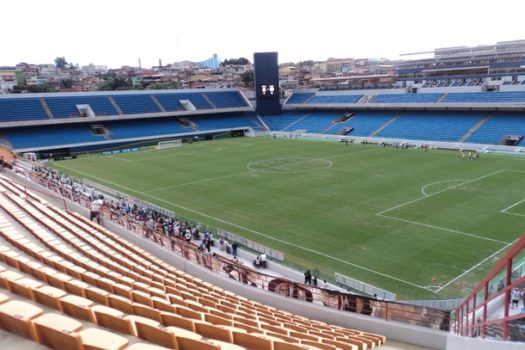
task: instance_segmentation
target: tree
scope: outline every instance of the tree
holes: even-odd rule
[[[67,67],[68,66],[68,62],[66,61],[65,57],[61,56],[63,57],[56,57],[54,61],[55,63],[56,68],[63,69]]]
[[[240,75],[242,83],[243,82],[245,86],[246,87],[251,87],[253,86],[254,76],[254,72],[252,71],[246,71]]]
[[[102,91],[126,90],[132,90],[133,88],[131,84],[129,82],[122,78],[118,77],[109,77],[104,83],[97,88],[97,90]]]
[[[147,89],[150,90],[154,90],[173,89],[179,89],[181,84],[177,81],[172,81],[170,82],[158,82],[152,83],[144,87]]]
[[[62,79],[60,83],[60,86],[64,88],[71,88],[73,85],[73,81],[70,79]]]
[[[227,59],[222,62],[221,64],[222,66],[231,65],[247,65],[251,64],[249,60],[243,57],[242,57],[235,59],[236,58],[231,59]]]

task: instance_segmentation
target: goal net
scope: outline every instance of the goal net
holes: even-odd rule
[[[163,149],[182,146],[182,140],[178,139],[174,140],[164,141],[159,141],[157,147],[158,150]]]

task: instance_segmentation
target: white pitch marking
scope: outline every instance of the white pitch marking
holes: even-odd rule
[[[430,183],[426,185],[421,188],[421,193],[425,196],[429,196],[425,191],[427,187],[437,184],[442,183],[453,182],[468,181],[464,179],[459,179],[461,180],[443,180]]]
[[[119,157],[115,155],[110,155],[112,156],[108,156],[111,158],[127,162],[134,162],[134,161],[127,159]]]
[[[510,212],[506,212],[503,214],[513,215],[521,217],[525,217],[525,215],[523,214],[516,213]]]
[[[445,288],[456,281],[472,271],[477,268],[484,263],[498,254],[502,251],[513,245],[514,243],[518,241],[519,238],[509,243],[502,248],[497,251],[484,259],[467,270],[458,276],[454,278],[442,286],[438,289],[437,289],[436,293],[438,293]]]
[[[405,206],[422,200],[442,193],[449,190],[480,180],[500,173],[506,171],[506,169],[502,169],[502,170],[497,171],[477,178],[469,180],[453,186],[444,189],[431,194],[427,196],[420,197],[415,199],[395,206],[376,213],[376,215],[381,215],[385,213]]]
[[[203,179],[184,183],[176,184],[177,185],[166,186],[149,190],[140,193],[148,194],[146,193],[148,193],[169,189],[190,185],[207,182],[213,181],[225,178],[239,176],[251,173],[253,171],[246,171],[238,173],[237,173],[220,176],[216,177]]]
[[[403,222],[417,225],[431,228],[459,234],[467,236],[478,239],[490,241],[502,244],[508,244],[508,242],[498,240],[486,237],[468,233],[456,230],[446,228],[423,223],[404,219],[398,217],[385,215],[381,214],[375,214],[378,216],[395,220]]]
[[[424,290],[431,291],[423,286],[380,272],[338,258],[301,246],[262,233],[239,225],[201,212],[193,209],[170,202],[158,197],[147,194],[133,189],[83,172],[73,169],[58,163],[55,163],[55,165],[82,175],[89,178],[89,177],[124,189],[130,192],[141,194],[143,195],[159,201],[199,215],[229,225],[266,238],[287,245],[300,249],[304,251],[336,261],[377,275]]]
[[[525,202],[525,199],[524,199],[520,201],[519,201],[500,211],[500,213],[505,213],[509,210],[522,203]],[[508,214],[512,214],[514,213],[510,213]]]
[[[181,187],[198,183],[207,182],[217,180],[222,178],[233,177],[245,174],[248,174],[256,172],[262,172],[264,171],[252,170],[248,167],[250,171],[242,172],[234,174],[225,175],[217,177],[204,179],[195,181],[168,186],[152,189],[140,193],[149,193],[158,191],[166,189],[173,188]],[[328,158],[332,158],[339,157],[368,152],[373,150],[367,150],[365,151],[352,152],[336,155],[337,156],[327,157]],[[289,163],[286,165],[292,164],[301,163],[296,161],[295,163]],[[274,166],[274,168],[277,168],[284,165],[277,165],[279,166]],[[331,167],[333,163],[331,161],[329,168]],[[309,158],[308,161],[312,161],[312,158]]]

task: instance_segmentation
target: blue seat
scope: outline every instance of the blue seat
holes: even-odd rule
[[[72,96],[46,97],[45,100],[54,117],[55,118],[81,117],[76,106],[80,104],[88,104],[94,112],[96,116],[106,116],[117,115],[117,112],[106,95],[88,96],[81,96],[76,95]]]
[[[434,103],[444,94],[440,93],[419,93],[417,94],[381,94],[376,96],[374,103]]]
[[[134,114],[153,113],[157,113],[162,111],[159,108],[155,103],[150,94],[127,94],[123,95],[111,95],[124,114]]]
[[[286,103],[289,104],[301,104],[305,102],[316,94],[312,93],[304,93],[294,92],[287,101]]]
[[[15,121],[35,120],[48,119],[47,113],[45,111],[39,98],[31,97],[22,97],[24,98],[16,97],[17,98],[10,97],[6,98],[0,98],[0,122]]]
[[[315,95],[306,102],[308,104],[319,104],[317,103],[333,104],[354,103],[358,101],[363,95]]]
[[[484,114],[481,112],[476,113],[462,112],[432,112],[426,111],[424,112],[403,112],[393,123],[389,124],[386,128],[376,135],[378,137],[440,141],[457,141],[464,135],[478,122],[483,118]]]
[[[490,144],[496,144],[500,142],[502,138],[508,135],[525,135],[525,113],[507,113],[499,112],[501,113],[496,113],[489,119],[466,140],[466,142]],[[523,144],[523,141],[519,142]]]
[[[224,92],[208,92],[203,94],[214,104],[216,108],[227,108],[244,107],[248,106],[245,100],[241,96],[239,91],[228,91]]]

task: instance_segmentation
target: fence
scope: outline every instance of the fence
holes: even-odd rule
[[[345,276],[336,272],[335,274],[336,282],[343,285],[371,296],[376,296],[376,298],[394,301],[396,300],[396,294],[387,291],[358,280]]]

